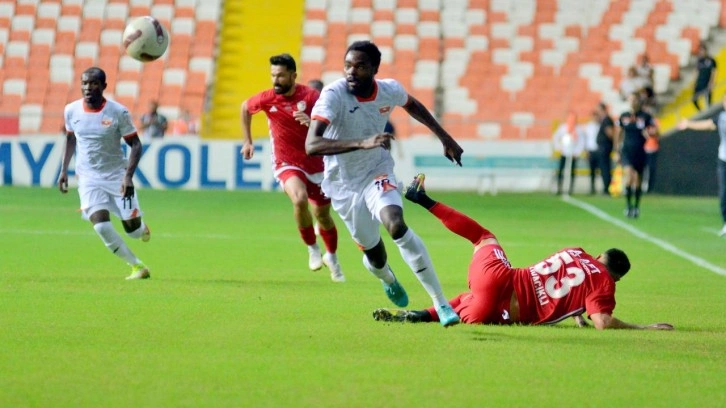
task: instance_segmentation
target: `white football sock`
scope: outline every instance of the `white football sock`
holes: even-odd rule
[[[428,252],[422,240],[409,228],[403,237],[394,240],[404,260],[411,269],[426,291],[431,296],[435,307],[448,303],[447,299],[444,297],[442,289]]]
[[[391,270],[387,262],[383,268],[379,269],[371,265],[366,255],[363,255],[363,263],[366,268],[375,276],[387,284],[393,283],[396,279]]]
[[[145,229],[145,224],[142,220],[140,226],[140,227],[134,231],[128,232],[127,233],[128,236],[135,239],[140,239],[142,236]]]
[[[121,237],[114,228],[111,222],[107,221],[105,222],[101,222],[93,225],[94,229],[109,250],[130,265],[135,265],[141,263],[141,262],[131,251]]]

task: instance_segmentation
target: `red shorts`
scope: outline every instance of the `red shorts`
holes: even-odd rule
[[[469,267],[468,277],[470,292],[461,294],[450,301],[452,307],[460,317],[462,322],[470,324],[510,324],[509,313],[511,298],[513,292],[512,269],[501,246],[497,245],[485,245],[475,253]],[[432,307],[429,312],[433,311]]]
[[[318,206],[321,206],[330,204],[330,199],[322,193],[321,185],[311,182],[303,171],[294,169],[289,169],[284,171],[277,176],[283,184],[289,179],[293,177],[297,177],[305,183],[307,193],[308,197],[308,201]]]

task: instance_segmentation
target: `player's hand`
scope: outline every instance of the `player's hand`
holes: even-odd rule
[[[674,330],[674,326],[670,324],[666,323],[655,323],[649,325],[645,327],[646,329],[655,330]]]
[[[688,128],[688,127],[689,122],[688,119],[683,119],[679,122],[678,127],[679,130],[684,130]]]
[[[364,140],[361,146],[362,149],[372,149],[380,147],[390,151],[391,144],[391,140],[395,139],[393,134],[387,133],[380,133]]]
[[[64,194],[68,192],[68,177],[66,173],[60,175],[58,182],[58,184],[60,192]]]
[[[254,154],[254,145],[251,143],[244,143],[242,148],[240,152],[245,160],[248,160],[252,158]]]
[[[293,118],[301,124],[305,126],[309,126],[311,122],[311,118],[303,111],[294,111],[293,114]]]
[[[463,148],[452,138],[448,138],[442,139],[442,143],[444,148],[444,153],[445,157],[451,161],[456,163],[458,166],[462,166],[461,161],[461,157],[463,152]]]
[[[124,198],[130,198],[134,196],[135,192],[135,188],[132,180],[127,178],[122,183],[120,192]]]
[[[573,316],[573,318],[576,323],[578,327],[587,327],[589,326],[585,319],[581,316],[583,315],[576,315],[578,316]]]

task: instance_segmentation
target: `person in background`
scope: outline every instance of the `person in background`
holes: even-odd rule
[[[637,75],[641,80],[643,88],[649,88],[653,89],[654,83],[654,68],[650,63],[648,55],[645,53],[640,56],[639,63],[635,66]]]
[[[612,161],[613,141],[615,137],[615,128],[614,123],[608,112],[607,105],[600,103],[596,106],[596,110],[599,120],[599,127],[596,140],[598,148],[599,167],[603,183],[603,194],[610,196],[610,187],[612,180]]]
[[[591,114],[591,120],[580,126],[579,133],[584,136],[584,148],[587,154],[590,179],[590,194],[596,194],[596,174],[600,164],[599,149],[597,142],[597,138],[600,127],[600,122],[598,112],[595,109]]]
[[[718,235],[722,237],[726,236],[726,110],[723,110],[717,116],[712,119],[707,119],[695,121],[683,120],[679,125],[679,129],[689,129],[705,131],[716,131],[720,139],[717,156],[717,172],[718,192],[723,226]],[[726,109],[726,93],[722,101],[724,109]]]
[[[698,58],[696,64],[696,78],[694,84],[694,91],[692,99],[694,105],[700,112],[701,108],[698,101],[702,96],[705,97],[706,107],[711,106],[712,96],[712,90],[717,67],[716,62],[709,54],[705,44],[700,44],[698,51]]]
[[[324,83],[321,80],[317,79],[313,79],[309,81],[308,82],[308,86],[316,90],[320,93],[324,87]]]
[[[197,133],[197,125],[196,121],[192,119],[191,114],[188,109],[184,109],[181,113],[177,119],[172,122],[172,136],[192,135]]]
[[[145,139],[148,140],[159,139],[163,138],[168,127],[167,117],[158,112],[158,101],[151,101],[149,107],[149,111],[143,114],[141,120],[141,127]]]
[[[646,155],[646,164],[644,176],[645,180],[646,192],[649,193],[653,192],[656,184],[657,160],[659,148],[660,136],[657,130],[657,123],[655,129],[646,140],[644,147]]]
[[[625,215],[629,218],[638,218],[640,214],[640,204],[642,193],[643,174],[646,161],[645,142],[655,131],[655,123],[651,115],[641,109],[641,101],[638,94],[634,93],[628,98],[632,109],[621,114],[618,123],[620,130],[618,137],[614,145],[620,148],[619,156],[623,167],[625,178],[626,206]]]
[[[628,97],[632,94],[640,91],[644,87],[644,83],[642,78],[638,74],[635,65],[628,68],[626,77],[622,79],[620,86],[620,94],[623,100],[627,100]]]
[[[581,135],[577,125],[577,115],[573,112],[569,112],[565,122],[560,125],[553,134],[553,147],[555,154],[559,155],[558,169],[556,174],[557,182],[557,195],[563,194],[563,181],[565,177],[565,173],[569,173],[569,185],[567,190],[569,194],[572,194],[574,186],[575,174],[577,163],[577,158],[583,151],[585,137]]]

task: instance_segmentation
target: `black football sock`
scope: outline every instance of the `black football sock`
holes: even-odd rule
[[[639,206],[642,194],[642,189],[639,187],[635,189],[635,208],[639,208]]]
[[[632,187],[628,186],[627,188],[626,186],[626,198],[627,208],[632,208],[632,198],[633,194]]]
[[[430,322],[432,321],[432,317],[430,313],[426,310],[417,310],[419,311],[414,311],[410,312],[415,316],[415,322]]]
[[[424,194],[419,193],[416,198],[416,203],[428,210],[430,210],[437,202],[424,193]]]

